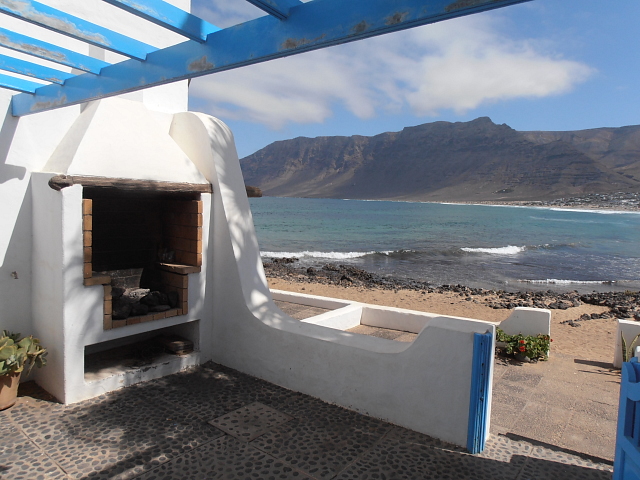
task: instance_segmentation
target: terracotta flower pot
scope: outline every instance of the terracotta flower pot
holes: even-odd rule
[[[0,410],[6,409],[14,405],[17,399],[17,394],[21,372],[16,372],[6,375],[0,376]]]

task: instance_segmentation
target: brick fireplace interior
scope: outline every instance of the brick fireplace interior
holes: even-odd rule
[[[165,192],[129,190],[99,187],[83,187],[83,231],[84,285],[104,285],[104,319],[103,326],[104,330],[186,314],[188,310],[188,274],[198,272],[202,264],[202,204],[199,192]]]

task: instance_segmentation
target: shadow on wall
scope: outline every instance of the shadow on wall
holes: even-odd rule
[[[16,221],[11,234],[4,259],[0,258],[0,306],[0,324],[2,328],[26,334],[33,334],[31,300],[32,270],[31,257],[32,219],[31,214],[32,208],[31,183],[29,183],[20,207]],[[0,164],[0,173],[2,173],[2,164]]]
[[[11,108],[9,103],[0,132],[0,185],[12,179],[16,178],[21,180],[24,179],[26,172],[26,168],[12,165],[7,165],[6,162],[9,150],[12,144],[17,127],[19,119],[11,115]]]

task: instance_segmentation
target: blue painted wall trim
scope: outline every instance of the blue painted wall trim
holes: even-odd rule
[[[629,362],[622,363],[621,384],[614,465],[613,480],[640,480],[640,365],[636,356]]]
[[[98,74],[102,68],[111,64],[61,47],[1,28],[0,29],[0,45],[4,47],[40,58],[56,63],[91,73]]]
[[[494,354],[494,335],[489,332],[484,334],[474,333],[474,344],[472,370],[467,445],[469,452],[474,454],[484,451],[488,424],[491,387],[491,370]]]
[[[350,0],[316,0],[290,8],[290,15],[284,22],[268,15],[208,35],[205,44],[191,40],[150,53],[145,62],[129,60],[104,68],[99,77],[83,74],[67,80],[64,86],[50,85],[38,89],[35,96],[18,94],[13,97],[12,114],[18,116],[80,103],[231,69],[405,29],[524,2],[528,0]]]
[[[143,61],[148,53],[157,49],[149,45],[66,13],[35,1],[25,0],[18,2],[14,0],[0,0],[0,12],[13,16],[20,19],[97,46]]]

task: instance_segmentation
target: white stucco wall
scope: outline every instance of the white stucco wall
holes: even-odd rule
[[[218,362],[286,387],[461,445],[466,445],[474,333],[494,332],[494,324],[467,319],[431,317],[414,342],[409,344],[355,334],[291,319],[274,306],[263,271],[248,202],[231,132],[220,121],[202,114],[185,113],[174,116],[171,134],[213,185],[214,193],[210,238],[212,244],[214,302],[213,307],[213,359]],[[341,309],[350,316],[361,315],[357,306]]]

